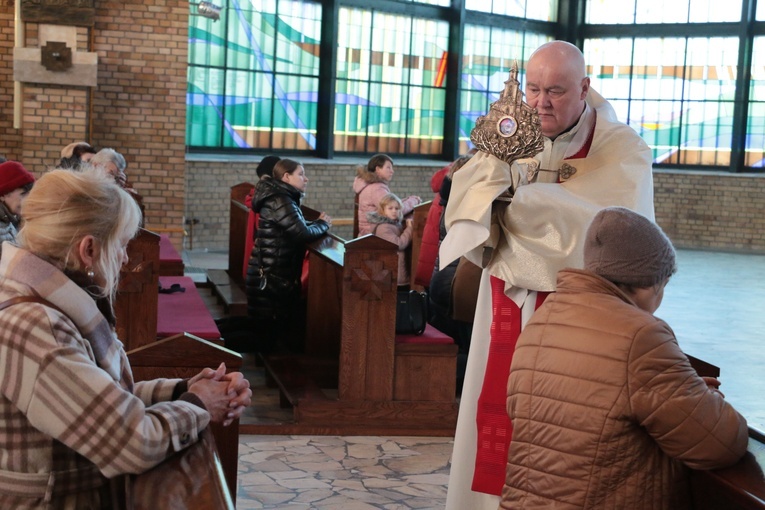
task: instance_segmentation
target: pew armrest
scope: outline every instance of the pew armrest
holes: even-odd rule
[[[691,471],[691,485],[694,510],[712,510],[722,508],[729,510],[765,510],[765,477],[762,470],[765,465],[765,437],[757,431],[750,429],[750,434],[748,450],[745,456],[736,464],[728,468],[709,471]]]
[[[128,508],[135,510],[152,510],[158,508],[183,508],[189,510],[234,510],[235,507],[224,476],[212,433],[208,429],[202,432],[199,441],[187,449],[172,456],[150,470],[140,475],[130,477],[127,490]]]

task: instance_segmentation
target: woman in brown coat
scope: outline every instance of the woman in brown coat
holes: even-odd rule
[[[585,270],[566,269],[558,273],[557,289],[535,313],[520,336],[509,373],[507,409],[514,426],[500,508],[622,509],[643,508],[685,509],[689,507],[688,469],[715,469],[733,464],[746,453],[748,434],[746,421],[717,391],[717,381],[699,378],[681,350],[670,326],[652,314],[662,301],[664,287],[675,270],[675,253],[669,240],[655,224],[628,209],[613,207],[597,213],[588,231],[584,250]]]

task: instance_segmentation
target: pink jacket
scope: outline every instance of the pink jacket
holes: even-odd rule
[[[374,172],[367,171],[365,167],[359,167],[353,185],[353,190],[358,196],[359,207],[358,209],[359,231],[359,236],[363,236],[372,232],[373,225],[368,222],[367,215],[375,211],[382,197],[386,194],[391,192],[387,184],[381,180]],[[419,202],[416,197],[410,196],[402,200],[403,206],[402,212],[404,216],[408,215]]]

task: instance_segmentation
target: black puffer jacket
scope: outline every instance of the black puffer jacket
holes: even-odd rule
[[[325,221],[306,222],[299,207],[301,192],[289,184],[269,178],[258,181],[252,202],[252,210],[260,215],[255,242],[248,265],[246,284],[248,299],[248,308],[251,315],[271,315],[299,293],[301,273],[306,244],[324,235],[330,227]],[[261,264],[266,278],[266,288],[260,289],[261,281],[260,274]]]

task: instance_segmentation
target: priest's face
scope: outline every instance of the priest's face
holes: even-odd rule
[[[540,117],[542,132],[545,136],[553,139],[577,123],[585,107],[585,98],[589,89],[589,78],[583,76],[577,65],[572,65],[558,53],[551,51],[537,51],[530,59],[527,66],[526,79],[526,100],[530,106],[537,109]]]

